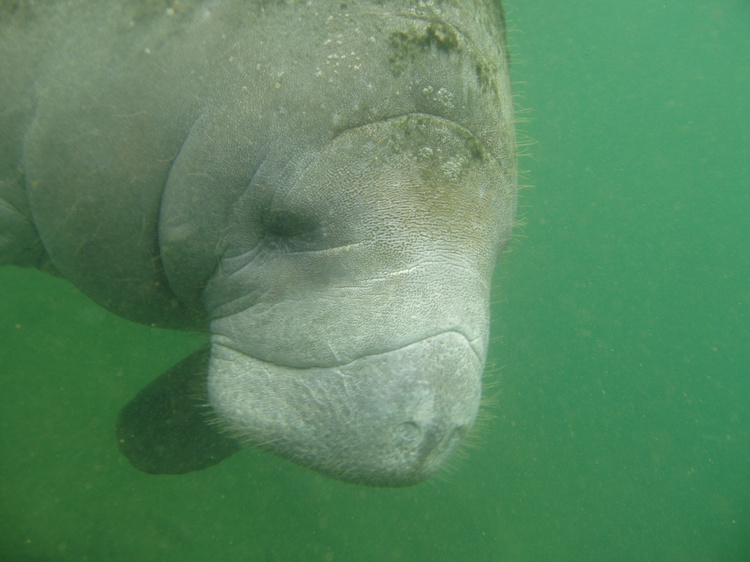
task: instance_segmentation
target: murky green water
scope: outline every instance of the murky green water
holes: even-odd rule
[[[133,325],[99,309],[64,282],[28,270],[0,269],[0,560],[81,561],[327,560],[480,561],[635,560],[737,561],[750,559],[750,208],[750,5],[744,0],[677,2],[552,2],[508,1],[518,106],[527,109],[520,131],[535,142],[520,163],[526,172],[521,211],[527,222],[501,264],[496,287],[488,393],[494,397],[472,447],[443,475],[409,490],[372,490],[341,484],[256,451],[245,451],[209,471],[180,477],[154,477],[136,473],[118,452],[112,430],[118,409],[142,386],[200,344],[196,337]]]

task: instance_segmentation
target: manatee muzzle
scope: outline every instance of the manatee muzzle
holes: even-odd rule
[[[436,471],[457,447],[474,422],[480,403],[483,362],[464,336],[454,331],[447,331],[381,354],[364,356],[344,365],[331,367],[293,368],[256,359],[237,351],[215,336],[212,345],[208,384],[210,403],[222,423],[235,438],[340,480],[372,486],[406,486],[424,480]]]

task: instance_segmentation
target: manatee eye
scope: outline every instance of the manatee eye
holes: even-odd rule
[[[318,225],[316,221],[310,217],[292,211],[276,210],[271,210],[265,214],[262,220],[263,227],[268,238],[280,240],[312,241],[315,233],[318,229]]]

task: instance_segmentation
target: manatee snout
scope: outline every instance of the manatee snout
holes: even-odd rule
[[[292,368],[255,359],[235,350],[219,337],[214,337],[208,385],[211,405],[224,426],[240,441],[255,445],[331,477],[359,484],[377,486],[407,486],[424,480],[436,471],[457,447],[474,422],[480,403],[483,362],[467,339],[457,331],[447,331],[381,354],[364,356],[344,365],[322,368]]]

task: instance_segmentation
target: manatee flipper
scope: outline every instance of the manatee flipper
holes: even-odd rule
[[[222,433],[210,423],[210,413],[207,406],[206,376],[208,368],[209,350],[206,346],[175,365],[141,391],[120,412],[117,424],[117,436],[120,449],[136,468],[149,474],[180,474],[207,468],[224,460],[240,449],[239,443]]]

